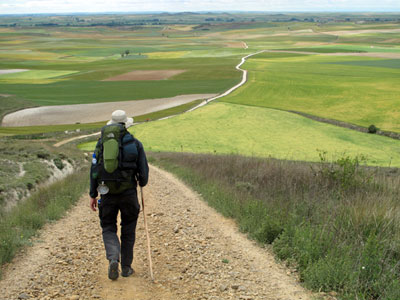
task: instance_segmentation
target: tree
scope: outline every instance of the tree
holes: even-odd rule
[[[130,52],[129,50],[125,50],[125,55],[128,56]]]
[[[121,54],[122,59],[125,55],[125,53],[121,53]]]

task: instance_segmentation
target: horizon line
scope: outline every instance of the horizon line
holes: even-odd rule
[[[90,15],[113,14],[172,14],[193,13],[197,14],[206,13],[258,13],[266,14],[293,13],[329,13],[333,14],[337,13],[362,14],[390,13],[400,13],[400,8],[395,10],[379,10],[375,11],[341,10],[333,10],[325,11],[302,10],[298,11],[294,10],[282,11],[275,10],[267,11],[258,11],[232,10],[228,11],[220,10],[205,10],[183,11],[130,11],[126,12],[120,11],[112,11],[90,12],[81,12],[77,11],[73,12],[57,12],[17,13],[0,13],[0,16],[20,16],[49,15],[68,15],[75,14],[73,15],[81,14]]]

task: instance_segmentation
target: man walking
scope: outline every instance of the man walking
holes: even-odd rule
[[[127,131],[128,127],[133,125],[133,119],[127,117],[125,112],[121,110],[112,112],[112,119],[103,127],[101,136],[97,143],[94,154],[90,174],[90,207],[94,212],[98,206],[103,239],[106,252],[106,256],[109,261],[108,276],[111,280],[116,280],[119,275],[119,264],[121,264],[122,276],[127,277],[134,273],[131,266],[133,259],[133,249],[135,241],[135,231],[140,208],[137,195],[137,183],[142,187],[147,184],[149,171],[146,156],[142,144]],[[121,235],[119,240],[117,233],[117,216],[119,211],[121,215]],[[100,198],[98,202],[96,198],[100,192]]]

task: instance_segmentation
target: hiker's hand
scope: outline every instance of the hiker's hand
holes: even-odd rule
[[[90,208],[94,211],[98,210],[97,209],[97,199],[95,198],[90,198]]]

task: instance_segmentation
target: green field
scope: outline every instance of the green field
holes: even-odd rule
[[[240,73],[234,67],[238,62],[240,57],[247,53],[241,44],[235,44],[233,48],[227,46],[233,41],[220,38],[201,36],[193,30],[187,31],[176,29],[165,30],[164,26],[149,26],[134,30],[126,30],[122,28],[106,28],[102,27],[84,28],[23,28],[0,28],[0,70],[15,69],[25,69],[29,71],[0,75],[0,94],[10,94],[30,101],[37,105],[54,105],[118,101],[170,97],[184,94],[219,93],[229,88],[240,80]],[[125,81],[104,82],[107,78],[137,70],[171,70],[184,70],[185,72],[165,80]]]
[[[292,160],[319,161],[319,151],[327,151],[330,159],[341,157],[344,153],[351,156],[365,155],[370,165],[393,166],[400,166],[400,141],[394,140],[380,136],[366,134],[314,121],[291,113],[263,108],[224,103],[215,103],[195,111],[166,120],[142,124],[134,127],[131,131],[142,141],[147,150],[155,151],[192,152],[196,153],[239,154],[249,156],[271,157]],[[82,150],[90,151],[94,150],[95,142],[79,145]]]
[[[319,23],[308,15],[272,16],[251,14],[234,17],[242,20],[234,22],[221,15],[219,23],[206,16],[208,23],[199,22],[200,15],[182,17],[185,22],[172,25],[167,17],[166,24],[150,24],[130,27],[118,26],[91,26],[95,19],[101,22],[109,22],[112,18],[100,16],[77,27],[75,21],[62,16],[52,20],[62,25],[54,27],[36,26],[0,27],[0,69],[29,69],[25,72],[0,75],[0,94],[16,95],[17,99],[24,99],[20,106],[92,103],[170,97],[182,94],[205,93],[221,93],[240,81],[241,73],[234,68],[243,56],[261,50],[277,50],[319,53],[315,55],[296,53],[266,52],[250,58],[243,67],[249,71],[249,81],[242,87],[220,101],[238,105],[218,104],[192,114],[153,124],[144,124],[135,128],[152,150],[233,153],[315,161],[318,157],[317,149],[326,150],[333,156],[346,152],[353,155],[362,154],[369,156],[369,163],[381,165],[397,164],[396,141],[368,136],[322,124],[283,112],[265,109],[293,110],[368,127],[371,123],[384,130],[400,131],[400,111],[397,106],[399,92],[399,59],[353,56],[370,52],[392,55],[400,54],[400,46],[396,43],[397,27],[394,23],[373,23],[357,24],[355,20],[363,20],[364,16],[353,16],[345,22],[340,14],[334,16],[319,14]],[[185,70],[185,72],[165,80],[127,81],[102,81],[108,78],[136,70],[166,70],[170,69]],[[77,124],[56,127],[2,128],[0,135],[24,134],[81,129],[94,130],[100,123],[83,125]],[[158,124],[166,124],[180,129],[182,135],[174,142],[169,135],[178,132]],[[373,145],[374,140],[388,148],[379,153]],[[121,20],[127,24],[136,20],[134,16],[126,16]],[[162,117],[174,113],[175,109],[161,113]],[[22,21],[40,23],[39,19]],[[12,110],[18,109],[18,103],[12,105]]]
[[[91,103],[170,97],[183,94],[222,93],[241,81],[241,72],[234,68],[245,55],[267,50],[250,58],[241,68],[248,70],[248,82],[231,94],[190,113],[182,113],[200,101],[137,117],[142,123],[129,129],[143,144],[151,162],[160,164],[179,174],[207,200],[223,206],[221,211],[231,217],[237,217],[240,228],[261,243],[271,243],[278,256],[294,268],[305,286],[315,291],[329,293],[334,291],[341,300],[399,300],[398,262],[399,252],[398,215],[400,151],[400,141],[378,135],[364,133],[312,120],[291,112],[295,111],[367,127],[372,124],[384,130],[400,132],[400,63],[399,14],[341,13],[165,13],[153,14],[56,15],[4,16],[0,17],[0,70],[27,69],[26,73],[0,74],[0,119],[7,113],[32,106]],[[55,149],[54,142],[99,130],[104,122],[87,124],[0,128],[0,143],[5,156],[0,162],[0,201],[10,201],[1,193],[13,188],[30,189],[51,174],[42,170],[46,159],[59,164],[64,159],[80,158],[77,165],[82,166],[85,155],[74,146],[76,142]],[[67,179],[24,202],[3,218],[4,251],[0,255],[0,262],[9,261],[18,247],[48,219],[53,220],[81,194],[87,184],[80,179],[86,171],[74,175],[82,184]],[[181,70],[185,72],[162,80],[128,81],[104,81],[111,77],[139,70]],[[77,146],[82,150],[92,152],[96,143],[93,138]],[[169,119],[152,121],[175,114],[179,115]],[[55,196],[60,189],[65,199]],[[366,165],[385,167],[375,168],[361,166],[365,161]],[[69,188],[65,194],[60,186]],[[71,181],[77,189],[70,189]]]
[[[400,109],[398,105],[400,90],[400,77],[399,60],[390,60],[366,57],[310,55],[287,53],[263,53],[256,56],[251,57],[244,66],[249,72],[249,82],[229,96],[222,98],[227,102],[255,106],[298,111],[326,118],[338,120],[366,127],[373,124],[384,130],[400,132]]]

